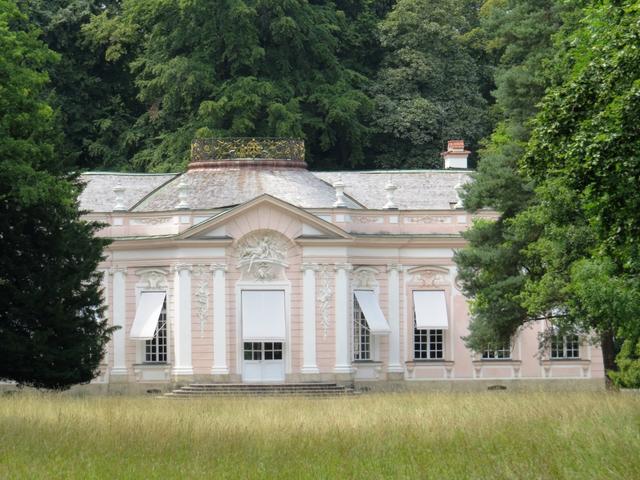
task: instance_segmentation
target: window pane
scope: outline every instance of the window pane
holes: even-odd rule
[[[370,331],[365,319],[364,315],[354,295],[353,302],[354,307],[353,312],[353,356],[354,360],[370,360]]]

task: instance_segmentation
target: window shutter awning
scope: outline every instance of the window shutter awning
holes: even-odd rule
[[[414,291],[413,295],[416,325],[416,329],[448,329],[448,318],[445,295],[445,291]]]
[[[363,313],[371,334],[386,334],[390,333],[390,327],[380,307],[377,297],[373,291],[363,290],[355,290],[354,294],[359,305]]]
[[[141,292],[135,318],[130,333],[130,338],[134,340],[149,340],[153,339],[154,335],[166,296],[166,292]]]
[[[285,341],[285,300],[284,291],[274,291],[268,290],[262,291],[257,290],[253,291],[242,291],[241,304],[242,302],[242,336],[244,341]]]

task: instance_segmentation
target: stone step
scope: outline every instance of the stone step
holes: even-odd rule
[[[285,387],[290,388],[294,388],[310,386],[317,387],[323,387],[340,386],[335,383],[313,382],[309,382],[305,383],[194,383],[187,385],[190,387],[227,387],[250,388],[254,387],[267,388],[272,388],[276,387],[280,388]]]
[[[226,394],[237,395],[255,395],[266,394],[283,395],[295,393],[307,394],[324,393],[339,393],[348,392],[351,390],[332,390],[321,389],[317,390],[279,390],[281,391],[273,390],[263,390],[247,391],[237,390],[215,391],[199,391],[177,390],[173,391],[173,393],[178,393],[186,395],[192,395],[196,396],[201,395],[214,395],[218,394],[222,395]]]
[[[313,397],[334,396],[352,395],[356,393],[353,388],[334,383],[314,382],[306,383],[274,384],[255,383],[253,384],[242,384],[236,383],[232,384],[220,383],[196,383],[184,386],[165,395],[174,398],[197,398],[219,396],[303,396]]]
[[[212,391],[235,390],[249,391],[256,390],[304,390],[313,390],[324,389],[328,390],[335,389],[339,389],[342,387],[334,386],[311,386],[289,387],[284,386],[272,387],[257,387],[259,386],[245,388],[241,387],[233,386],[207,387],[202,387],[186,386],[181,389],[192,391]]]
[[[334,397],[359,395],[361,392],[346,392],[293,392],[277,394],[270,392],[256,393],[252,394],[242,393],[213,393],[196,395],[175,393],[173,392],[165,394],[165,397],[190,399],[203,398],[234,398],[243,397],[254,398],[277,397],[304,397],[313,398]]]

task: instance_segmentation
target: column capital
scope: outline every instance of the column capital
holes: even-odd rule
[[[402,272],[404,268],[405,267],[401,264],[387,264],[386,269],[387,267],[387,272],[395,271],[400,272]]]
[[[172,267],[173,271],[178,272],[178,273],[184,270],[191,272],[193,271],[193,265],[191,264],[183,263],[180,263],[176,264]]]
[[[217,271],[227,272],[228,271],[227,266],[226,264],[218,263],[217,264],[213,264],[209,266],[210,271],[215,273]]]
[[[315,272],[320,270],[320,267],[318,263],[302,263],[301,268],[302,271],[305,271],[310,270]]]
[[[128,274],[127,273],[127,267],[121,266],[117,266],[115,267],[111,267],[113,268],[106,270],[110,273],[113,274],[117,273],[121,273],[124,275]]]
[[[333,266],[336,271],[341,270],[349,271],[353,270],[353,265],[349,263],[337,263]]]

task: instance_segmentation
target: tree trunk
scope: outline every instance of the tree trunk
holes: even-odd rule
[[[616,348],[613,333],[610,329],[601,334],[601,346],[605,371],[606,384],[609,389],[612,385],[611,381],[606,373],[611,370],[617,370],[617,366],[615,362],[616,353]]]

